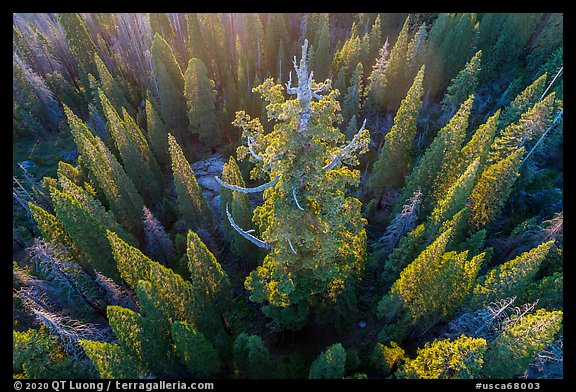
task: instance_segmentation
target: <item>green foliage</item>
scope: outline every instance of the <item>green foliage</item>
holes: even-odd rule
[[[180,143],[184,143],[187,134],[188,122],[184,89],[185,82],[181,68],[177,62],[172,49],[164,39],[157,32],[154,36],[151,49],[152,56],[159,97],[159,110],[161,116],[169,130],[177,136]]]
[[[202,60],[195,58],[191,58],[188,63],[187,69],[184,75],[184,95],[186,100],[188,120],[188,131],[192,134],[196,134],[204,145],[210,148],[221,144],[221,133],[216,121],[216,110],[215,106],[216,94],[216,90],[214,90],[214,81],[209,79],[206,68]]]
[[[499,120],[499,128],[503,129],[520,120],[522,114],[526,112],[538,102],[545,90],[548,76],[545,72],[529,85],[519,94],[516,97],[504,110]]]
[[[474,55],[466,65],[452,80],[441,103],[444,112],[449,113],[457,108],[466,100],[468,96],[474,93],[478,85],[478,76],[480,71],[480,67],[482,51],[480,50],[474,54]]]
[[[386,261],[385,264],[384,270],[381,277],[384,282],[391,283],[395,281],[399,276],[401,271],[412,261],[413,261],[425,244],[425,225],[420,223],[416,228],[409,232],[406,236],[401,238],[398,246],[392,252]]]
[[[84,340],[80,340],[79,342],[84,351],[93,363],[99,374],[102,379],[112,378],[117,379],[130,378],[134,379],[144,375],[142,370],[137,363],[122,347],[117,344],[102,342]]]
[[[358,184],[359,172],[350,170],[346,164],[357,165],[356,155],[366,151],[369,133],[364,129],[353,145],[357,151],[342,150],[339,146],[345,136],[332,124],[341,118],[337,113],[338,105],[335,91],[328,92],[318,101],[311,102],[311,90],[321,87],[309,79],[306,61],[306,40],[298,71],[299,91],[297,99],[285,100],[281,86],[268,79],[256,89],[266,101],[269,119],[277,121],[272,131],[265,133],[259,119],[252,119],[244,112],[238,112],[234,123],[245,130],[245,134],[253,139],[255,153],[261,155],[263,159],[252,172],[261,178],[279,179],[277,183],[264,192],[264,203],[255,210],[253,219],[266,243],[273,245],[263,262],[246,280],[245,287],[251,291],[251,299],[264,305],[263,312],[273,318],[272,325],[273,329],[300,329],[306,322],[309,304],[319,300],[334,302],[349,279],[356,280],[362,268],[365,252],[365,221],[361,216],[361,204],[357,198],[346,196],[345,189]],[[245,157],[249,151],[245,146],[238,149],[239,158]]]
[[[405,353],[403,349],[394,342],[391,342],[390,345],[384,345],[381,343],[377,343],[370,357],[371,363],[377,370],[380,376],[385,377],[392,373],[396,367],[400,365],[405,359]]]
[[[259,335],[249,335],[245,333],[241,333],[235,338],[233,351],[236,365],[242,376],[252,379],[257,379],[272,378],[273,374],[273,365],[271,361],[268,349]]]
[[[489,271],[482,280],[480,280],[474,289],[474,299],[475,303],[482,306],[498,299],[522,295],[529,285],[538,271],[540,265],[554,243],[554,241],[548,241],[528,251],[523,253],[517,257]]]
[[[83,122],[68,108],[64,105],[64,109],[75,142],[82,156],[82,163],[95,178],[99,187],[105,195],[116,218],[120,222],[133,233],[138,233],[141,229],[140,215],[143,207],[143,201],[124,169],[98,136],[94,136]]]
[[[554,341],[562,326],[563,311],[547,311],[539,308],[535,313],[524,316],[493,341],[489,343],[485,358],[485,364],[482,371],[485,378],[511,378],[525,371],[537,354],[543,350],[546,346]]]
[[[345,121],[349,121],[352,117],[358,113],[360,109],[360,104],[361,94],[363,90],[362,77],[363,79],[363,68],[362,63],[358,63],[352,75],[349,86],[345,95],[344,95],[342,107],[342,113]]]
[[[404,178],[408,172],[413,141],[416,134],[416,122],[419,111],[422,105],[422,83],[425,69],[423,65],[415,78],[412,85],[408,91],[406,98],[402,101],[394,119],[394,124],[391,130],[385,135],[385,142],[374,165],[371,175],[366,184],[373,194],[380,194],[388,190],[399,187],[403,184]]]
[[[346,360],[346,351],[340,343],[336,343],[328,348],[318,356],[318,357],[312,364],[310,368],[309,379],[340,379],[344,377]]]
[[[109,98],[117,112],[121,112],[123,108],[134,114],[134,110],[128,102],[124,92],[118,82],[113,77],[104,63],[96,52],[94,55],[94,60],[97,70],[101,88],[105,96]]]
[[[484,362],[483,358],[487,348],[487,344],[486,340],[469,337],[463,335],[451,342],[449,339],[431,342],[427,342],[424,347],[418,349],[416,358],[407,360],[400,370],[396,374],[397,378],[418,379],[466,379],[479,378],[481,373],[482,367]]]
[[[172,337],[174,341],[175,349],[179,357],[192,377],[199,378],[203,378],[212,377],[219,372],[220,362],[216,351],[203,334],[199,332],[193,327],[184,322],[176,321],[172,326]]]
[[[555,94],[551,93],[522,114],[517,122],[511,124],[501,131],[492,144],[488,159],[488,164],[492,164],[510,156],[519,148],[526,146],[532,141],[539,138],[545,131],[552,122],[552,114],[554,107]]]
[[[160,116],[149,98],[147,98],[145,103],[146,113],[146,122],[147,128],[146,136],[150,147],[158,163],[163,170],[165,172],[169,170],[170,160],[168,149],[168,131],[166,125]]]
[[[472,227],[479,229],[494,219],[504,206],[515,182],[518,176],[518,170],[524,150],[523,146],[512,154],[489,166],[483,171],[480,178],[472,190],[467,205],[469,212],[469,222]]]
[[[50,336],[43,326],[39,330],[29,329],[23,332],[13,331],[13,351],[12,356],[13,378],[40,379],[88,378],[94,378],[93,371],[85,361],[79,361],[65,354],[63,349],[58,342],[56,338]]]
[[[97,53],[97,48],[88,32],[84,21],[79,13],[60,13],[60,23],[64,31],[64,34],[69,44],[70,50],[86,74],[89,73],[96,75],[97,71],[94,60],[94,54]]]
[[[207,228],[211,223],[211,213],[204,197],[194,175],[193,170],[185,157],[181,148],[172,134],[168,134],[168,138],[170,155],[172,163],[172,169],[178,200],[178,208],[189,229],[196,229],[202,227]]]
[[[147,203],[151,204],[160,198],[160,188],[158,182],[161,177],[159,169],[146,140],[136,123],[124,108],[122,108],[122,113],[124,120],[122,120],[106,96],[103,90],[99,89],[98,94],[103,107],[109,130],[122,160],[127,174]]]

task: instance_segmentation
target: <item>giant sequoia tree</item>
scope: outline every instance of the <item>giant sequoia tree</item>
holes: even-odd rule
[[[251,293],[251,299],[263,305],[263,312],[272,318],[272,328],[279,330],[301,328],[307,321],[310,310],[314,303],[337,303],[341,293],[360,278],[365,255],[365,220],[361,217],[359,200],[346,195],[346,185],[358,185],[359,173],[347,166],[357,164],[357,154],[367,151],[369,132],[363,126],[350,142],[342,145],[344,136],[333,124],[342,118],[338,113],[337,93],[324,84],[315,82],[308,70],[307,57],[308,42],[304,41],[300,64],[294,64],[298,82],[298,87],[292,87],[290,79],[287,85],[287,93],[296,95],[295,99],[286,99],[283,94],[283,87],[268,79],[256,89],[268,104],[268,117],[277,121],[271,131],[265,132],[258,118],[252,119],[244,112],[237,112],[235,124],[243,129],[249,147],[238,148],[239,158],[249,155],[256,164],[253,175],[259,178],[270,178],[269,182],[256,188],[243,188],[220,181],[221,185],[238,192],[264,191],[264,203],[255,210],[253,219],[259,230],[262,240],[244,231],[231,218],[230,223],[249,240],[268,251],[263,263],[246,278],[245,286]]]

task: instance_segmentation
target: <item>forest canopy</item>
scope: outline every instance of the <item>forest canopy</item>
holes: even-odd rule
[[[13,22],[13,378],[248,379],[563,379],[563,13],[14,13]]]

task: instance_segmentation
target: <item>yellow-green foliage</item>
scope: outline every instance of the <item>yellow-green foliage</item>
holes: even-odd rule
[[[245,286],[251,293],[251,300],[263,304],[263,312],[272,317],[272,327],[276,329],[299,329],[306,322],[309,305],[319,300],[334,302],[348,280],[356,280],[360,275],[364,265],[366,234],[364,228],[366,220],[362,218],[360,200],[346,195],[348,187],[359,185],[359,172],[346,166],[358,164],[357,156],[368,149],[369,132],[365,129],[359,136],[356,150],[336,161],[331,170],[325,169],[337,154],[341,154],[344,136],[335,126],[335,122],[341,121],[337,94],[334,90],[325,92],[320,100],[313,99],[308,107],[305,100],[285,99],[282,86],[274,83],[272,79],[268,79],[256,89],[267,104],[268,119],[275,121],[273,129],[265,133],[258,118],[252,119],[244,112],[237,112],[234,124],[244,129],[245,135],[253,139],[255,153],[262,157],[253,170],[252,177],[266,180],[279,179],[275,185],[264,192],[264,202],[254,212],[253,220],[259,229],[262,239],[271,245],[271,250],[262,263],[245,281]],[[298,77],[301,90],[306,90],[308,77]],[[237,149],[240,160],[249,153],[246,146]],[[320,87],[313,79],[309,87],[314,90]]]
[[[202,227],[208,227],[211,222],[211,213],[204,197],[195,177],[194,172],[189,163],[186,159],[181,148],[171,133],[168,136],[169,149],[172,165],[172,170],[176,187],[178,202],[178,207],[180,212],[187,224],[189,229],[196,229]]]
[[[487,378],[511,378],[525,371],[529,364],[535,357],[540,352],[549,344],[553,342],[562,327],[563,311],[548,311],[540,309],[534,313],[523,317],[488,345],[483,373]]]
[[[235,338],[233,351],[235,364],[243,377],[250,378],[272,378],[272,364],[268,349],[259,335],[249,335],[245,333],[241,333]]]
[[[133,379],[141,377],[145,375],[144,371],[139,365],[122,347],[117,344],[96,341],[80,340],[79,344],[93,363],[101,378],[104,379]]]
[[[405,360],[405,353],[403,349],[394,342],[392,341],[388,346],[381,343],[376,344],[370,358],[373,365],[383,377],[388,376],[393,370],[397,366]]]
[[[542,244],[491,270],[481,279],[474,289],[474,299],[475,303],[481,306],[485,305],[495,300],[509,297],[522,295],[532,281],[540,266],[555,241],[551,240]]]
[[[469,224],[476,229],[480,229],[487,223],[492,221],[501,210],[505,204],[515,182],[518,176],[518,169],[525,149],[522,147],[503,159],[487,167],[483,172],[480,178],[472,190],[467,204],[469,212]]]
[[[424,347],[418,349],[416,358],[407,360],[400,370],[396,374],[398,378],[417,379],[465,379],[478,378],[484,362],[483,358],[487,348],[487,341],[481,338],[473,338],[462,335],[457,339],[452,341],[449,339],[431,342],[427,342]]]

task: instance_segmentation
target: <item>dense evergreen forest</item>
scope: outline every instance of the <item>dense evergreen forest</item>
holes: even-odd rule
[[[516,379],[563,378],[563,14],[559,13],[117,13],[20,14],[13,14],[13,374],[15,378],[181,378]]]

